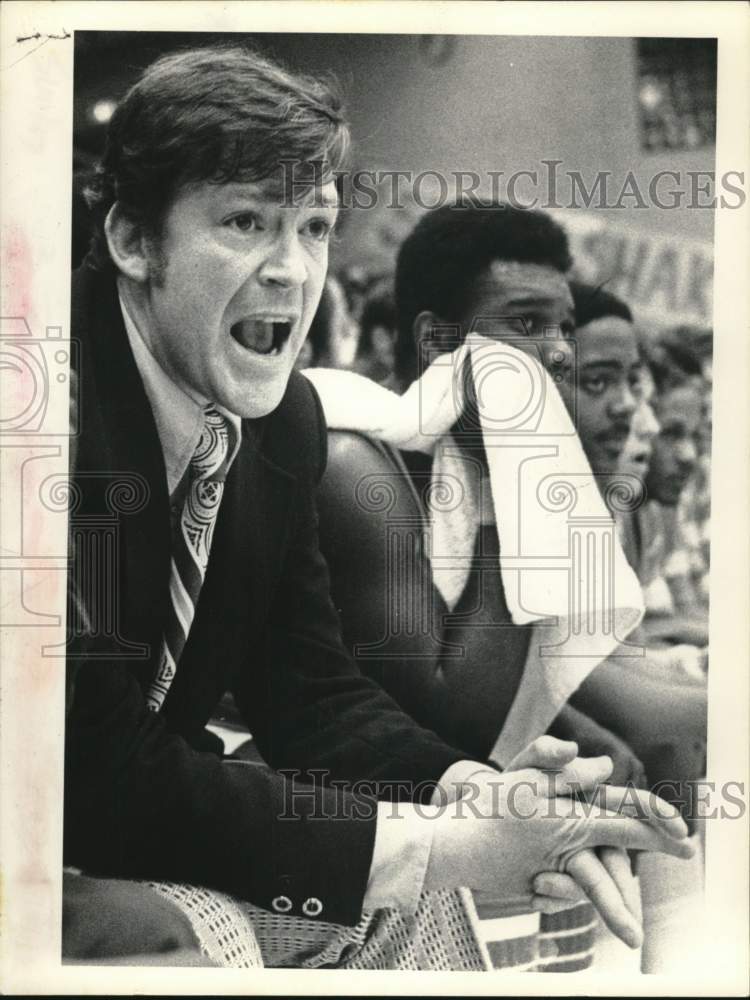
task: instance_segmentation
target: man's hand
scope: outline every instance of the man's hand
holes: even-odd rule
[[[565,898],[571,878],[597,908],[611,931],[634,948],[641,944],[641,932],[626,850],[656,850],[688,859],[694,852],[686,838],[688,829],[676,810],[653,794],[640,790],[603,785],[613,771],[610,758],[578,758],[576,743],[564,743],[546,735],[520,754],[503,774],[479,766],[469,782],[465,782],[461,798],[443,810],[438,819],[425,881],[425,889],[464,886],[508,899],[525,898],[531,905],[540,892]],[[580,801],[580,793],[591,795],[601,785],[591,802]],[[595,848],[616,848],[603,851],[598,857]],[[537,880],[543,875],[552,881]]]
[[[625,741],[609,730],[597,726],[597,732],[586,736],[584,745],[579,742],[579,752],[584,756],[607,756],[613,761],[613,770],[608,780],[609,784],[619,786],[630,786],[637,788],[644,789],[648,787],[648,780],[644,765]]]
[[[621,786],[631,784],[639,789],[648,787],[646,772],[641,761],[625,741],[587,715],[568,704],[563,708],[550,727],[549,734],[563,740],[571,740],[577,743],[579,755],[585,757],[609,756],[613,763],[613,770],[608,780],[610,784]]]

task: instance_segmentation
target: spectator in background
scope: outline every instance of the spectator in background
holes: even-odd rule
[[[664,574],[669,590],[667,610],[690,615],[705,603],[705,576],[708,570],[708,553],[699,540],[708,534],[710,474],[705,446],[706,434],[704,428],[706,417],[705,392],[700,367],[689,352],[676,350],[673,343],[668,340],[657,343],[651,362],[651,368],[657,388],[655,407],[661,430],[655,441],[647,481],[649,498],[646,515],[655,522],[654,530],[662,532],[665,540]],[[693,492],[689,504],[682,498],[690,484]]]
[[[638,574],[644,593],[644,602],[648,610],[650,600],[660,600],[657,593],[665,587],[662,570],[665,555],[663,538],[659,535],[650,538],[640,522],[647,493],[646,482],[655,438],[660,428],[653,406],[655,385],[648,366],[645,348],[641,344],[641,355],[644,361],[641,377],[642,381],[642,393],[631,424],[631,430],[620,460],[618,472],[622,475],[625,489],[633,488],[636,492],[633,498],[633,510],[622,512],[617,518],[621,541],[630,562]]]
[[[357,351],[358,333],[358,327],[350,312],[347,298],[343,286],[336,276],[330,274],[326,280],[326,288],[330,310],[329,328],[330,332],[330,354],[333,367],[347,368],[351,366]]]
[[[641,371],[641,395],[631,423],[630,433],[622,453],[618,467],[618,472],[632,478],[635,487],[635,480],[639,485],[639,498],[645,498],[646,480],[652,452],[654,438],[659,432],[659,426],[652,403],[655,390],[655,385],[647,364],[643,347],[639,338],[641,356],[644,362]]]
[[[667,507],[676,507],[682,493],[696,468],[700,452],[700,440],[703,411],[701,387],[697,379],[686,374],[676,379],[670,372],[664,372],[658,364],[653,364],[657,386],[656,411],[660,426],[660,431],[654,442],[647,483],[650,498]]]
[[[349,314],[346,299],[339,283],[334,276],[329,275],[326,280],[318,307],[312,322],[309,332],[295,363],[295,367],[299,370],[310,367],[345,368],[349,365],[356,349],[357,336],[356,325]]]
[[[393,372],[395,358],[396,316],[392,282],[385,280],[375,284],[368,294],[360,321],[360,333],[356,357],[351,369],[377,382],[386,383]]]
[[[305,340],[296,359],[294,367],[299,371],[309,367],[332,367],[331,344],[331,324],[332,306],[330,294],[324,284],[319,304]]]
[[[382,275],[369,273],[367,268],[360,264],[351,264],[338,269],[338,276],[345,294],[350,314],[356,322],[360,321],[369,290],[381,279]]]
[[[677,549],[683,553],[684,563],[681,567],[679,559],[672,564],[673,597],[679,609],[687,611],[695,607],[708,607],[708,574],[710,562],[710,483],[712,420],[712,365],[713,335],[710,329],[681,326],[667,333],[659,342],[661,369],[669,371],[669,381],[677,387],[688,382],[700,393],[701,403],[700,421],[694,439],[697,456],[693,471],[681,492],[676,506],[675,519]],[[691,411],[694,410],[694,393],[690,393]]]

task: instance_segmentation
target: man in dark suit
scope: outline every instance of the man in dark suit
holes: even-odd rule
[[[318,303],[327,268],[327,242],[337,216],[334,172],[342,163],[349,136],[338,104],[327,88],[239,48],[213,48],[168,55],[150,67],[124,98],[111,121],[103,160],[88,196],[99,223],[91,254],[73,282],[73,335],[79,342],[79,424],[74,523],[77,586],[88,596],[91,627],[72,639],[69,660],[78,667],[66,734],[65,859],[92,874],[191,882],[221,890],[280,915],[347,926],[384,905],[414,912],[421,890],[490,883],[509,895],[532,894],[536,876],[567,864],[624,936],[639,936],[612,874],[604,870],[591,848],[602,843],[686,853],[682,820],[644,805],[644,822],[618,815],[620,793],[600,815],[549,816],[550,795],[569,792],[574,778],[592,787],[609,774],[608,760],[574,761],[576,748],[565,743],[535,749],[521,759],[519,813],[534,816],[520,824],[508,810],[508,782],[418,726],[354,667],[342,646],[317,538],[314,493],[325,463],[325,428],[316,394],[292,368]],[[228,761],[205,726],[223,693],[231,690],[268,767]],[[469,778],[486,823],[469,811],[458,825],[432,802]],[[102,525],[109,525],[111,575],[97,580],[92,559]],[[537,766],[564,768],[552,791]]]

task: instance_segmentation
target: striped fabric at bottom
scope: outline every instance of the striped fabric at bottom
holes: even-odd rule
[[[526,904],[497,900],[478,894],[468,894],[467,905],[472,916],[478,943],[488,967],[517,971],[562,972],[580,971],[589,968],[593,962],[594,942],[598,918],[592,905],[588,902],[577,904],[569,909],[553,915],[541,915],[528,911]]]
[[[540,923],[540,955],[536,971],[545,972],[569,972],[580,971],[591,967],[594,956],[594,945],[599,919],[592,904],[585,902],[556,914],[542,915]]]

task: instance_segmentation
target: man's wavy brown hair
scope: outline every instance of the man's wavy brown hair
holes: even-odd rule
[[[335,86],[313,77],[291,73],[270,59],[244,46],[228,45],[192,49],[166,55],[150,65],[122,99],[110,120],[103,157],[84,193],[94,217],[94,233],[87,264],[101,268],[111,264],[104,232],[104,219],[115,201],[148,236],[158,239],[167,209],[180,188],[195,182],[261,181],[281,174],[281,163],[291,164],[297,191],[307,177],[312,184],[331,178],[345,163],[351,136]]]

